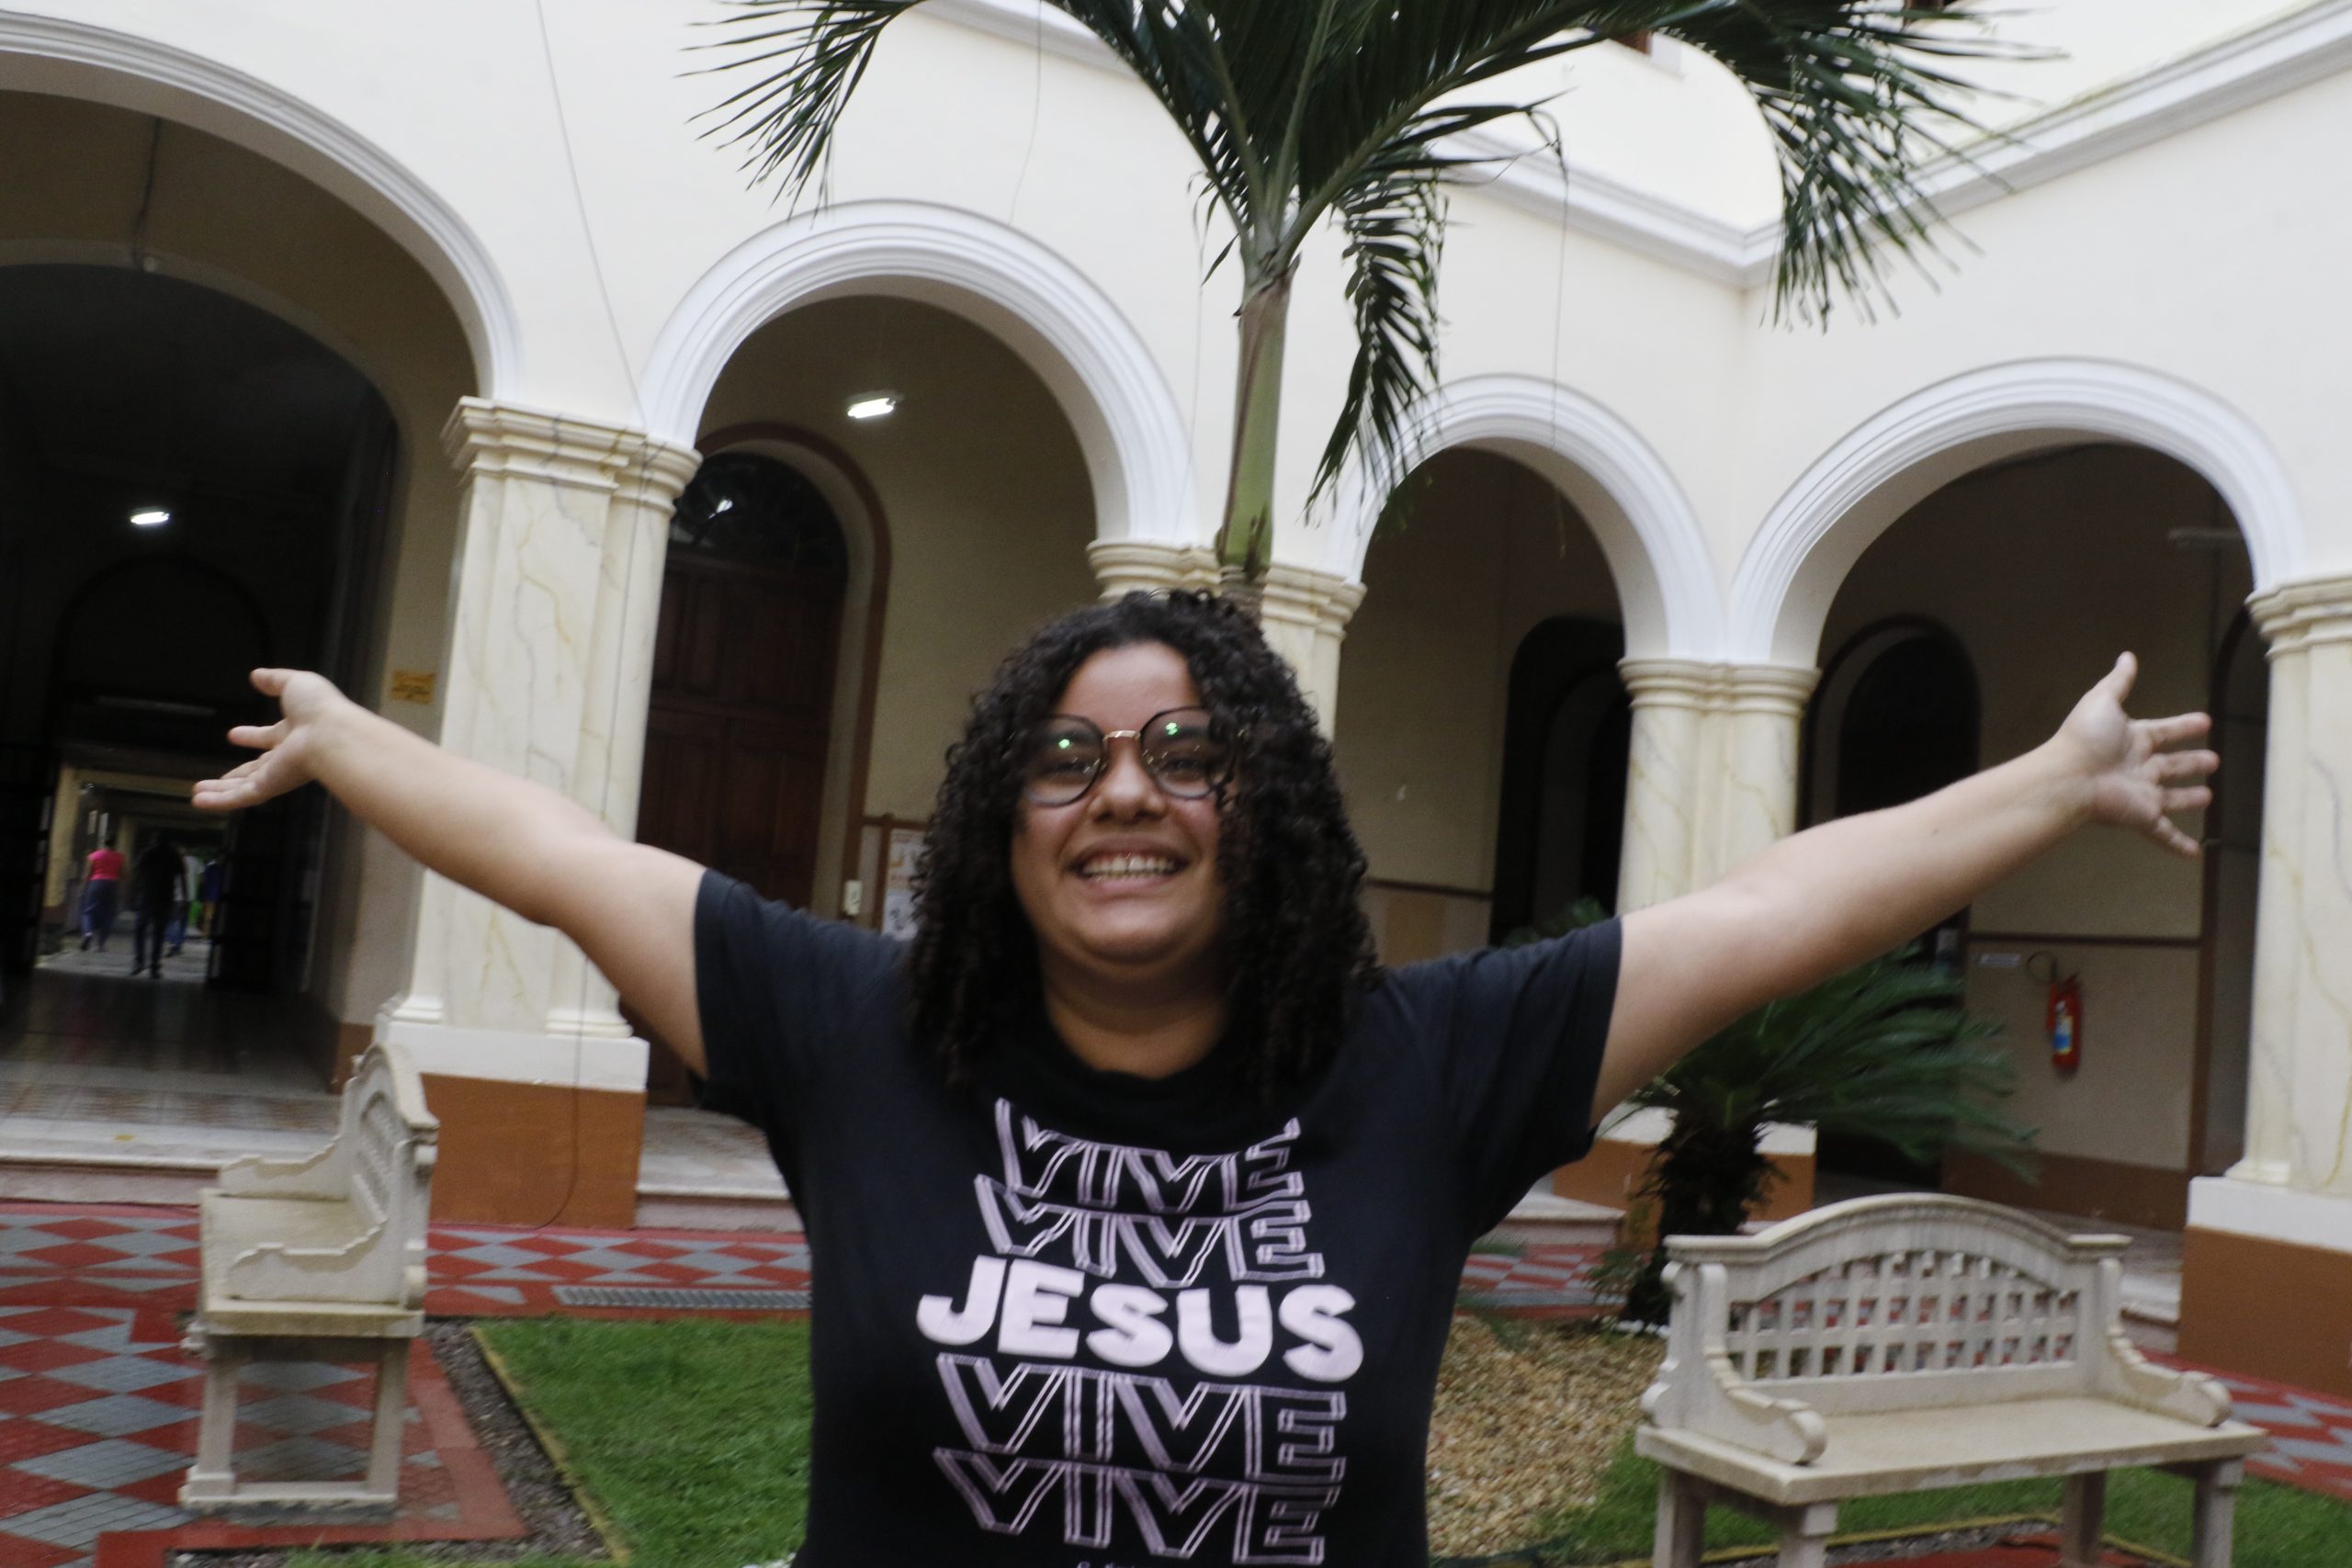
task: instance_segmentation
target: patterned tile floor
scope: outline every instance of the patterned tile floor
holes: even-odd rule
[[[272,1529],[201,1524],[177,1506],[177,1492],[195,1450],[202,1382],[201,1365],[181,1350],[179,1330],[170,1311],[140,1306],[0,1305],[0,1563],[8,1568],[119,1568],[119,1552],[206,1545],[289,1545],[319,1539],[320,1528]],[[401,1511],[390,1526],[343,1527],[334,1536],[347,1540],[515,1538],[524,1532],[428,1350],[421,1343],[413,1350]],[[333,1479],[364,1472],[373,1376],[366,1368],[291,1364],[250,1366],[243,1377],[236,1466],[245,1479]]]
[[[174,1315],[193,1304],[197,1265],[195,1216],[182,1209],[0,1203],[0,1568],[162,1568],[171,1551],[273,1543],[286,1536],[193,1522],[175,1506],[176,1486],[193,1451],[200,1370],[178,1349]],[[806,1305],[810,1266],[805,1239],[790,1234],[535,1231],[481,1225],[435,1225],[428,1308],[437,1315],[616,1314],[794,1310]],[[392,1526],[336,1531],[330,1540],[487,1539],[521,1531],[430,1356],[420,1347],[413,1360],[402,1517]],[[305,1368],[253,1371],[240,1435],[242,1465],[310,1474],[356,1469],[367,1429],[367,1374]],[[2220,1374],[2233,1391],[2241,1416],[2271,1430],[2275,1447],[2251,1467],[2278,1480],[2352,1502],[2352,1404],[2236,1374]],[[1533,1245],[1472,1257],[1463,1282],[1464,1303],[1508,1311],[1562,1312],[1582,1303],[1594,1248]],[[2039,1568],[2051,1555],[2036,1542],[1952,1560],[1947,1568]]]

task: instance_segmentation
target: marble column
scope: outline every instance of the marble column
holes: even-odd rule
[[[445,448],[463,472],[462,522],[440,743],[448,750],[545,784],[588,807],[623,836],[634,833],[669,514],[698,462],[696,454],[607,423],[464,399],[444,430]],[[420,904],[408,987],[379,1019],[379,1033],[404,1043],[428,1076],[633,1097],[640,1117],[646,1052],[618,1011],[615,991],[570,941],[429,874]],[[450,1136],[445,1131],[442,1189],[451,1185]],[[452,1104],[481,1098],[471,1089],[444,1089]],[[626,1175],[634,1193],[634,1122]],[[492,1217],[476,1202],[470,1217]]]
[[[1687,659],[1625,659],[1618,669],[1632,700],[1632,726],[1617,910],[1624,914],[1689,892],[1695,862],[1700,783],[1705,773],[1704,744],[1715,689],[1717,666]]]
[[[2352,1398],[2345,1346],[2352,1341],[2352,575],[2283,583],[2256,595],[2248,606],[2268,646],[2270,678],[2245,1155],[2224,1177],[2192,1180],[2184,1250],[2179,1351],[2192,1359]]]
[[[1730,665],[1721,670],[1717,690],[1714,744],[1705,787],[1701,849],[1693,863],[1692,887],[1711,883],[1795,829],[1801,740],[1805,705],[1819,674],[1814,669],[1769,665]]]
[[[1364,586],[1335,575],[1276,562],[1255,586],[1260,624],[1269,644],[1291,664],[1303,693],[1315,709],[1326,735],[1336,734],[1337,699],[1340,647],[1347,625],[1364,596]]]
[[[2249,608],[2268,646],[2270,689],[2245,1158],[2231,1176],[2352,1199],[2352,832],[2346,828],[2352,797],[2352,576],[2285,584],[2256,596]]]

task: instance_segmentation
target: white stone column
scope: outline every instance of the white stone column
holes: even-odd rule
[[[1364,586],[1328,573],[1275,562],[1257,586],[1259,618],[1268,643],[1291,664],[1302,690],[1316,711],[1326,735],[1336,734],[1337,699],[1340,647],[1347,625],[1364,596]]]
[[[1815,669],[1770,665],[1731,665],[1720,671],[1716,702],[1715,741],[1703,795],[1702,846],[1694,860],[1692,887],[1711,883],[1795,829],[1802,729],[1806,703],[1819,674]]]
[[[444,432],[445,447],[464,474],[462,525],[440,742],[446,749],[548,785],[595,812],[623,836],[634,832],[669,516],[677,495],[696,468],[696,454],[613,425],[469,399],[461,401]],[[419,911],[409,984],[379,1021],[380,1032],[407,1045],[426,1073],[642,1094],[645,1051],[618,1012],[613,989],[569,941],[428,873]]]
[[[2270,688],[2245,1157],[2231,1176],[2340,1197],[2352,1197],[2352,576],[2289,583],[2257,595],[2249,607],[2268,645]]]
[[[1715,685],[1716,666],[1690,660],[1652,658],[1623,660],[1618,670],[1632,700],[1632,727],[1617,911],[1625,914],[1690,891],[1698,842],[1696,806],[1705,771],[1705,742]]]

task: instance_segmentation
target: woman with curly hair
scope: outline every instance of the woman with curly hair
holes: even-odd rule
[[[2203,716],[2131,722],[2128,655],[2038,750],[1922,800],[1796,834],[1708,889],[1552,942],[1381,970],[1358,901],[1365,862],[1346,820],[1330,750],[1289,672],[1244,610],[1214,596],[1132,594],[1048,624],[1003,662],[950,753],[918,881],[919,934],[910,945],[794,911],[678,857],[619,840],[568,799],[434,749],[302,672],[256,671],[285,719],[231,736],[263,754],[196,792],[198,805],[232,810],[314,779],[428,866],[573,938],[725,1103],[764,1129],[808,1227],[813,1257],[816,1408],[805,1567],[953,1562],[1132,1568],[1149,1562],[1423,1564],[1423,1465],[1435,1377],[1466,1251],[1542,1174],[1583,1154],[1604,1111],[1739,1014],[1903,942],[2087,822],[2120,823],[2193,856],[2167,813],[2204,805],[2213,753],[2168,749],[2204,733]]]

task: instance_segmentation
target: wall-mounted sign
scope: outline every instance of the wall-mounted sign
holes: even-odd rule
[[[924,831],[917,828],[894,828],[889,830],[886,852],[885,888],[881,924],[882,934],[903,940],[911,939],[916,931],[914,875],[922,855]]]
[[[430,704],[434,699],[437,671],[393,671],[390,682],[390,695],[393,700],[419,704]]]

